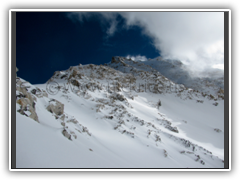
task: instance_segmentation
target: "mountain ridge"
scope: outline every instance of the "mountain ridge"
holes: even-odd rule
[[[149,59],[146,61],[141,61],[129,59],[124,57],[116,56],[112,62],[108,63],[108,65],[118,69],[122,72],[121,68],[114,66],[115,63],[120,62],[125,66],[127,65],[134,66],[138,66],[133,68],[136,68],[141,69],[141,68],[147,71],[153,72],[154,70],[158,72],[177,84],[182,84],[187,87],[190,88],[209,94],[215,95],[220,94],[224,97],[224,93],[220,93],[224,91],[224,84],[223,71],[215,69],[210,69],[210,68],[201,73],[197,73],[198,75],[194,75],[194,72],[191,72],[181,61],[177,60],[166,60],[160,57],[155,58],[153,59]]]

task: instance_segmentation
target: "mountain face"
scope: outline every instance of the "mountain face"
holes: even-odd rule
[[[197,90],[188,88],[182,84],[177,84],[149,65],[119,57],[113,57],[110,63],[100,66],[91,64],[74,66],[64,71],[56,71],[46,84],[33,85],[16,76],[16,139],[16,162],[17,168],[224,168],[224,95],[220,93],[212,94]]]
[[[210,69],[210,68],[201,73],[202,74],[198,73],[197,72],[198,76],[194,75],[194,72],[189,71],[187,68],[181,61],[177,60],[169,60],[171,59],[166,60],[159,57],[153,59],[149,59],[146,61],[133,61],[133,60],[122,57],[114,57],[115,60],[108,64],[112,67],[116,68],[121,71],[125,69],[123,68],[122,70],[121,65],[117,67],[115,63],[116,63],[117,60],[119,63],[124,63],[126,67],[126,65],[128,65],[140,70],[146,70],[144,71],[154,72],[154,70],[160,72],[161,74],[177,84],[182,84],[187,87],[190,88],[197,90],[204,93],[215,95],[219,95],[224,96],[224,74],[223,70],[215,69]]]

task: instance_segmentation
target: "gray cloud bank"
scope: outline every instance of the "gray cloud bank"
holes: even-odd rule
[[[142,28],[142,32],[152,38],[155,48],[159,50],[159,54],[165,59],[178,59],[188,66],[193,71],[197,71],[199,72],[211,67],[223,67],[224,61],[224,12],[99,12],[95,13],[87,12],[76,12],[68,14],[69,18],[77,20],[81,22],[84,18],[88,19],[91,18],[92,14],[99,14],[100,22],[108,22],[109,26],[105,33],[109,37],[114,36],[115,32],[121,29],[116,28],[118,24],[117,17],[118,14],[122,16],[125,20],[125,24],[123,28],[130,28],[133,26],[138,26]]]

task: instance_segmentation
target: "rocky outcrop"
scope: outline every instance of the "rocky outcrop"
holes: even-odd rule
[[[112,57],[111,63],[117,63],[118,61],[114,58],[116,57]]]
[[[115,93],[111,95],[110,98],[114,100],[123,101],[127,101],[126,98],[121,94]]]
[[[34,89],[33,88],[30,92],[39,98],[44,97],[48,97],[48,95],[46,91],[45,90],[41,90],[38,88]]]
[[[64,112],[64,104],[61,103],[55,99],[51,99],[49,102],[49,106],[48,104],[47,109],[50,113],[53,113],[57,116],[59,116],[63,114]]]
[[[29,86],[22,86],[24,82],[19,78],[17,79],[16,88],[17,91],[16,96],[16,103],[20,105],[20,109],[17,110],[17,112],[19,112],[21,114],[31,118],[36,121],[39,122],[37,114],[35,110],[36,101],[37,101],[36,97],[35,97],[29,92],[28,91]]]
[[[35,104],[34,100],[32,103],[29,99],[25,98],[20,98],[22,99],[18,99],[17,102],[19,105],[20,103],[20,109],[17,110],[20,114],[25,115],[28,117],[29,117],[33,119],[38,122],[39,122],[37,114],[35,110]],[[29,114],[30,112],[30,116]]]
[[[70,140],[73,140],[71,138],[71,134],[68,133],[66,129],[65,128],[62,132],[63,135]]]
[[[70,82],[75,86],[79,87],[80,85],[80,83],[76,80],[75,79]]]
[[[180,132],[178,131],[177,127],[173,127],[169,125],[165,126],[165,128],[166,128],[173,132],[178,133]]]

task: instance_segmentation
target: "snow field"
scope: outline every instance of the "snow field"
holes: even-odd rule
[[[223,168],[224,151],[223,147],[224,123],[223,116],[224,100],[218,100],[218,106],[213,105],[214,101],[202,96],[198,94],[189,95],[189,90],[183,91],[179,97],[176,93],[167,93],[157,94],[149,92],[121,91],[116,93],[106,90],[107,79],[96,79],[95,71],[90,71],[89,68],[84,68],[84,74],[79,82],[84,83],[90,82],[98,84],[98,82],[103,84],[103,90],[93,90],[89,89],[84,92],[72,92],[70,88],[67,92],[61,87],[57,94],[52,95],[48,92],[48,97],[37,97],[35,109],[39,119],[39,123],[26,116],[22,115],[17,112],[17,167],[20,168]],[[46,110],[50,100],[55,99],[64,104],[64,115],[58,116]],[[125,75],[117,71],[111,70],[114,74],[111,78],[120,78]],[[63,87],[66,81],[60,77],[54,79],[58,84]],[[64,137],[62,132],[64,129],[71,135],[71,139]],[[47,84],[31,86],[41,89],[46,89]],[[67,71],[58,73],[62,76],[72,74]],[[157,109],[156,104],[160,99],[162,105]],[[146,80],[138,79],[142,83]],[[17,110],[21,107],[17,103]],[[197,102],[198,99],[203,102]]]

